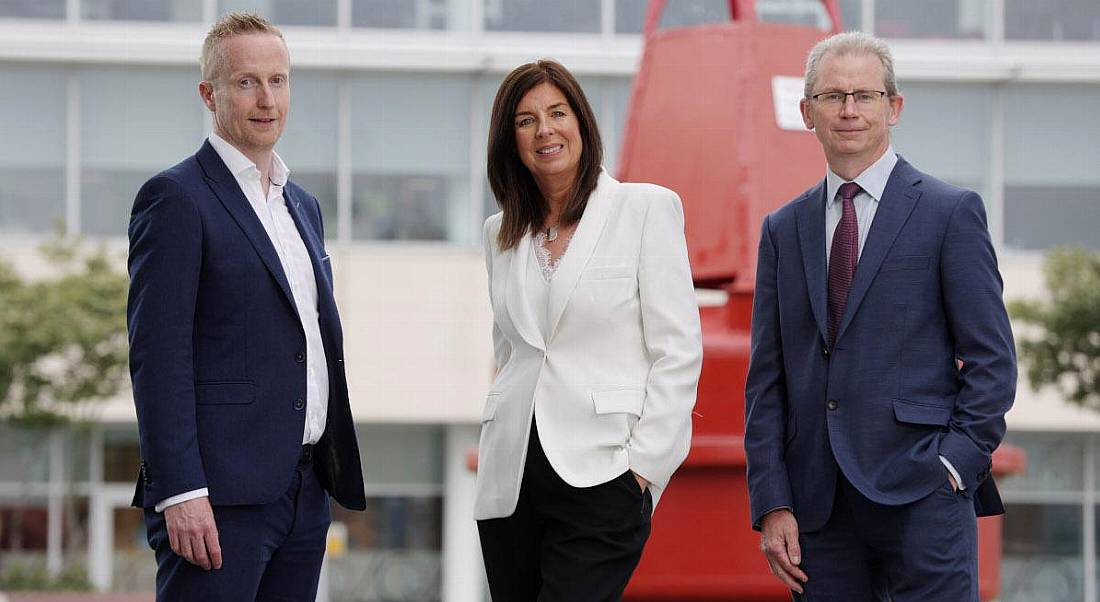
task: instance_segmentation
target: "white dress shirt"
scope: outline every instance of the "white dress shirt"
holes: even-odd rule
[[[852,180],[861,187],[861,191],[853,199],[858,229],[857,266],[858,273],[858,259],[861,255],[877,210],[890,176],[898,160],[897,156],[893,148],[889,146],[883,156]],[[826,182],[829,201],[826,205],[826,245],[827,263],[831,258],[831,249],[834,233],[842,217],[843,203],[838,190],[846,181],[827,167]],[[953,477],[960,490],[965,488],[963,482],[954,466],[944,457],[940,455],[940,460]]]
[[[280,263],[289,283],[306,338],[306,415],[302,443],[307,444],[316,443],[322,436],[326,424],[329,389],[327,361],[319,328],[318,295],[314,271],[306,246],[287,208],[283,190],[289,175],[289,170],[277,153],[273,153],[268,193],[264,196],[260,170],[251,160],[225,140],[212,133],[208,140],[234,177],[262,225],[277,253]],[[167,498],[156,505],[155,510],[159,512],[172,505],[208,495],[208,489],[202,488]]]

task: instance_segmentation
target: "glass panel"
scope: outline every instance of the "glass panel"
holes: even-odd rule
[[[622,146],[624,133],[629,110],[629,103],[633,85],[633,78],[607,77],[605,81],[605,93],[609,98],[612,115],[602,117],[600,122],[602,134],[604,138],[605,155],[604,164],[611,175],[617,177],[618,161]]]
[[[1083,490],[1084,457],[1086,436],[1076,433],[1011,432],[1005,437],[1005,442],[1023,448],[1028,456],[1027,469],[1023,474],[1009,476],[997,481],[1002,492],[1077,492]]]
[[[64,170],[66,135],[66,91],[65,72],[49,67],[26,67],[0,64],[0,78],[6,85],[0,86],[0,114],[7,116],[0,124],[0,232],[44,232],[63,221],[65,214],[65,175]]]
[[[0,17],[52,19],[65,19],[65,0],[0,0]]]
[[[618,33],[640,33],[643,31],[646,13],[649,0],[615,0],[615,31]]]
[[[598,33],[601,28],[601,9],[599,1],[555,0],[484,0],[485,30],[490,31],[570,32]]]
[[[925,0],[919,3],[908,0],[877,0],[875,11],[875,33],[880,36],[898,38],[984,39],[988,34],[988,24],[990,20],[990,2],[986,0]]]
[[[205,136],[203,125],[207,112],[197,94],[198,72],[194,69],[146,68],[132,66],[125,68],[91,67],[80,73],[82,128],[81,142],[82,168],[81,183],[82,205],[82,228],[85,233],[107,235],[124,235],[135,194],[148,178],[193,154],[200,146]]]
[[[321,206],[326,238],[334,238],[337,234],[337,177],[336,172],[338,138],[337,78],[334,74],[312,71],[293,70],[291,80],[292,99],[290,112],[285,129],[276,149],[291,171],[290,179],[316,197]]]
[[[1046,0],[1039,2],[1032,0],[1005,0],[1005,34],[1007,39],[1028,40],[1087,41],[1100,40],[1100,4],[1095,0]]]
[[[1013,248],[1039,250],[1052,246],[1073,244],[1099,248],[1100,213],[1095,209],[1100,198],[1100,140],[1091,128],[1082,124],[1100,103],[1100,85],[1015,85],[1006,88],[1004,98],[1005,174],[1005,245]]]
[[[328,558],[331,599],[368,602],[413,601],[435,602],[441,599],[441,563],[442,497],[368,497],[366,512],[350,512],[334,506],[333,523],[347,529],[349,551],[345,555]]]
[[[338,0],[312,0],[306,3],[299,0],[218,0],[218,14],[222,15],[231,11],[244,11],[257,13],[267,18],[277,26],[297,25],[302,26],[335,26],[337,22],[337,8]]]
[[[663,29],[708,24],[725,23],[731,20],[729,0],[668,0],[660,17],[658,27]]]
[[[49,434],[42,430],[17,429],[6,425],[0,425],[0,457],[5,458],[0,464],[0,482],[44,482],[49,480]],[[8,524],[1,520],[0,524]]]
[[[862,0],[840,0],[839,5],[841,16],[841,30],[845,31],[862,30]]]
[[[103,480],[108,483],[122,483],[129,484],[135,482],[137,477],[140,463],[140,452],[136,425],[105,428],[104,434],[104,461]]]
[[[444,432],[442,427],[430,425],[394,425],[366,424],[358,427],[361,454],[363,458],[364,476],[369,491],[376,486],[409,485],[420,485],[441,486],[443,481],[443,458]]]
[[[24,498],[17,501],[7,499],[0,503],[0,525],[5,525],[0,531],[0,549],[5,552],[4,556],[24,551],[46,550],[47,539],[48,509],[46,499]]]
[[[1079,505],[1008,504],[1004,520],[1001,596],[1001,602],[1032,602],[1038,600],[1057,602],[1078,602],[1083,599],[1082,510]]]
[[[469,211],[469,161],[483,159],[471,157],[469,121],[472,80],[465,76],[438,74],[374,74],[355,78],[351,83],[352,109],[353,218],[352,235],[358,239],[396,239],[441,240],[464,243],[476,240]]]
[[[979,192],[988,202],[989,196],[986,174],[989,158],[988,147],[990,120],[989,113],[992,92],[989,86],[962,84],[908,84],[901,89],[905,101],[899,124],[893,129],[892,138],[895,150],[916,167],[943,180]]]
[[[81,0],[82,18],[89,20],[161,21],[200,21],[202,17],[202,3],[191,0]]]
[[[352,26],[357,27],[444,30],[451,24],[456,25],[464,20],[461,9],[465,3],[456,0],[353,0],[352,11]]]
[[[798,25],[814,27],[823,31],[829,31],[832,24],[823,2],[819,0],[757,0],[755,7],[758,20],[764,22]]]

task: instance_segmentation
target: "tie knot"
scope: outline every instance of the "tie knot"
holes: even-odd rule
[[[839,191],[844,201],[851,201],[862,189],[856,182],[848,182],[840,185]]]

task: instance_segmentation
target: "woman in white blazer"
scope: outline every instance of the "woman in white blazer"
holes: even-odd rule
[[[502,212],[487,218],[484,231],[494,324],[492,333],[497,370],[482,417],[475,510],[492,598],[498,602],[619,601],[648,536],[651,511],[690,447],[691,421],[702,354],[699,318],[683,231],[684,219],[678,195],[657,185],[619,183],[601,169],[602,145],[594,114],[575,78],[560,63],[544,60],[518,67],[504,79],[494,101],[489,133],[488,176]]]

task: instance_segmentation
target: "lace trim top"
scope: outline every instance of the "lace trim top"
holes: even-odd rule
[[[544,280],[548,282],[550,281],[567,252],[572,239],[572,233],[565,241],[562,252],[556,260],[551,259],[551,254],[548,248],[546,248],[547,237],[545,232],[539,231],[533,236],[533,247],[535,255],[539,268]]]

